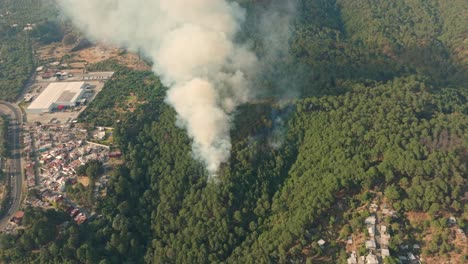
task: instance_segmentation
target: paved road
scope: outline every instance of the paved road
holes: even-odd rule
[[[10,179],[11,197],[10,207],[5,215],[0,220],[0,230],[4,228],[10,219],[16,212],[19,208],[21,203],[23,192],[22,162],[21,159],[21,149],[20,138],[23,119],[21,110],[17,106],[0,100],[0,114],[10,115],[10,122],[8,134],[9,142],[8,142],[11,155],[11,158],[6,161],[3,168],[7,175]]]

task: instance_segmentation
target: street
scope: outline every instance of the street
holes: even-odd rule
[[[21,148],[20,139],[22,123],[22,115],[21,111],[17,106],[0,100],[0,114],[10,116],[10,121],[8,129],[8,144],[10,152],[10,156],[3,165],[3,170],[8,175],[9,187],[11,191],[10,196],[10,203],[8,204],[9,208],[4,216],[0,220],[0,230],[4,228],[10,219],[19,208],[22,200],[23,184],[21,154]]]

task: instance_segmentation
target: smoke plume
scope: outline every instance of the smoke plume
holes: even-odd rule
[[[79,28],[88,34],[90,38],[115,44],[136,51],[142,52],[154,62],[154,72],[159,75],[164,84],[169,88],[166,100],[176,110],[178,119],[177,124],[186,129],[193,140],[193,151],[197,159],[203,161],[211,175],[215,175],[221,163],[225,162],[229,159],[231,147],[230,134],[230,116],[237,106],[248,101],[253,95],[250,81],[257,73],[259,64],[256,56],[247,46],[237,42],[236,38],[246,17],[245,11],[237,3],[223,0],[62,0],[59,2],[66,15],[70,17]],[[281,41],[273,38],[271,51],[276,53]],[[277,17],[268,17],[264,22]]]

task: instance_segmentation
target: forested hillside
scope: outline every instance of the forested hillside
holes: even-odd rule
[[[57,11],[53,1],[37,0],[5,0],[0,2],[0,99],[9,101],[13,101],[18,95],[29,78],[32,73],[34,62],[32,46],[32,42],[36,40],[45,42],[56,41],[61,41],[60,36],[57,40],[57,30],[55,26],[50,27],[50,25],[56,25],[52,21],[56,19]],[[34,24],[34,30],[23,30],[27,24]]]
[[[430,212],[435,219],[447,212],[459,214],[467,210],[459,203],[466,175],[466,133],[467,117],[466,92],[432,87],[419,77],[397,78],[387,83],[342,83],[351,91],[343,95],[304,99],[288,106],[262,105],[246,105],[241,109],[236,122],[236,133],[232,161],[221,170],[218,184],[208,183],[202,165],[194,162],[190,154],[190,143],[184,132],[174,126],[174,111],[159,100],[141,106],[133,113],[128,113],[117,128],[117,140],[126,154],[126,165],[117,170],[108,197],[101,202],[98,210],[101,216],[87,224],[71,227],[54,241],[30,238],[27,245],[19,239],[15,245],[5,246],[2,251],[3,260],[20,261],[35,259],[44,263],[61,263],[71,259],[91,263],[106,259],[105,263],[116,263],[123,259],[136,262],[210,262],[250,263],[255,262],[282,262],[301,255],[301,249],[313,243],[319,237],[335,238],[339,235],[322,224],[335,219],[332,226],[339,226],[343,221],[343,215],[336,216],[333,205],[339,200],[347,206],[360,207],[369,199],[351,196],[361,192],[365,198],[371,191],[382,190],[387,194],[393,192],[394,206],[399,212],[412,211]],[[307,257],[311,260],[324,254],[330,263],[340,262],[340,244],[335,244],[327,254],[315,247]],[[279,117],[289,120],[287,132],[276,121]],[[45,244],[39,255],[24,254]],[[278,145],[278,130],[283,142]],[[342,199],[340,192],[350,194]]]
[[[389,231],[392,235],[389,247],[392,256],[398,255],[401,244],[421,244],[423,258],[441,257],[445,261],[466,261],[466,248],[457,248],[449,238],[447,216],[456,216],[460,228],[467,231],[468,209],[465,199],[468,157],[467,46],[466,1],[405,0],[391,1],[343,0],[298,0],[297,15],[292,25],[289,53],[266,69],[266,79],[257,82],[260,90],[274,90],[277,96],[290,87],[299,97],[284,99],[269,95],[238,108],[231,133],[233,147],[230,161],[223,165],[215,180],[210,180],[202,164],[193,159],[190,140],[185,131],[177,127],[175,111],[163,102],[165,89],[151,72],[131,71],[112,62],[90,66],[99,69],[115,68],[115,76],[79,118],[84,122],[115,127],[114,140],[124,154],[124,164],[115,169],[107,195],[98,202],[96,218],[79,226],[71,222],[68,227],[54,228],[62,217],[60,213],[27,209],[25,219],[36,218],[40,221],[25,221],[26,231],[16,236],[0,234],[0,260],[9,263],[346,263],[346,237],[352,232],[362,232],[363,219],[368,216],[357,209],[367,208],[374,199],[385,199],[402,218],[390,221]],[[264,55],[264,40],[256,37],[255,16],[269,1],[238,0],[247,10],[247,22],[243,38],[253,38],[253,46],[259,56]],[[428,215],[429,220],[420,225],[411,224],[405,217],[412,213]],[[327,241],[326,247],[318,246],[319,238]],[[434,230],[428,241],[423,232]],[[397,263],[397,259],[387,258],[387,263]],[[462,256],[452,260],[454,253]]]
[[[465,85],[468,81],[468,55],[466,51],[468,30],[466,12],[468,5],[464,0],[451,1],[421,0],[376,1],[360,0],[346,1],[300,0],[297,4],[297,9],[292,20],[289,54],[270,66],[271,76],[276,82],[279,75],[294,82],[286,82],[290,89],[297,89],[302,96],[329,94],[342,91],[336,87],[336,79],[368,79],[384,81],[403,75],[420,74],[429,77],[431,82],[443,85]],[[269,39],[262,36],[257,13],[271,1],[242,0],[241,2],[248,6],[248,22],[245,26],[248,37],[255,40],[255,47],[258,54],[264,55],[262,47],[268,44]],[[275,85],[286,85],[280,81]]]

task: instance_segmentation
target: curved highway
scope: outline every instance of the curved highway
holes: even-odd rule
[[[6,159],[2,168],[9,179],[10,185],[9,184],[10,192],[10,201],[6,210],[6,213],[0,219],[0,231],[6,226],[8,222],[20,207],[23,193],[23,179],[22,172],[21,149],[20,138],[23,119],[22,112],[17,106],[7,102],[0,101],[0,114],[11,116],[8,129],[8,140],[9,138],[8,146],[10,151],[10,155],[9,159]]]

